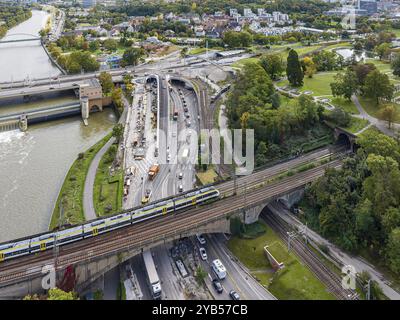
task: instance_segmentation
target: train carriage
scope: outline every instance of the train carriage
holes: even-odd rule
[[[171,200],[167,200],[169,201],[164,201],[156,203],[135,211],[132,215],[132,223],[136,223],[140,221],[142,221],[158,216],[169,213],[174,212],[174,202]]]
[[[83,225],[83,237],[86,238],[96,236],[103,233],[107,231],[106,226],[106,222],[103,218],[102,220],[99,220]]]
[[[105,230],[108,230],[106,231],[117,229],[128,225],[131,224],[131,213],[127,213],[129,212],[121,214],[104,219],[105,223]]]
[[[30,241],[30,247],[31,253],[42,251],[45,251],[46,249],[53,248],[56,236],[56,233],[49,233],[51,234],[47,234],[33,238]]]
[[[6,260],[29,254],[30,243],[30,239],[26,239],[21,241],[0,245],[0,262]]]
[[[65,244],[79,240],[83,238],[83,231],[82,226],[77,226],[75,227],[63,230],[56,232],[57,244],[57,245],[61,245]]]

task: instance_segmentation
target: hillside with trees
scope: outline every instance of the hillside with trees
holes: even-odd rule
[[[304,203],[305,219],[310,227],[345,250],[354,253],[362,253],[383,264],[396,274],[400,274],[400,171],[399,167],[400,155],[400,147],[397,141],[374,130],[368,130],[356,140],[360,147],[355,155],[346,159],[341,170],[329,169],[324,176],[312,184],[306,191]]]

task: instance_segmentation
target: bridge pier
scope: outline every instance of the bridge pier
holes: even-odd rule
[[[87,121],[89,117],[89,101],[88,97],[83,97],[80,99],[81,105],[81,113],[83,121],[85,125],[88,125],[88,121]]]
[[[28,127],[28,124],[27,117],[24,113],[23,115],[21,115],[19,122],[19,127],[22,132],[23,132],[27,131]]]

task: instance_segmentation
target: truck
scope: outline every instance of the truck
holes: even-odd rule
[[[189,149],[187,148],[185,148],[182,153],[182,160],[183,162],[187,161],[189,153]]]
[[[153,259],[152,254],[150,250],[147,250],[142,253],[144,263],[146,271],[147,279],[148,284],[153,298],[155,300],[161,300],[161,293],[162,291],[160,282],[156,268]]]
[[[155,164],[151,166],[149,170],[148,175],[150,180],[153,180],[155,176],[156,176],[159,171],[159,165],[157,164]]]

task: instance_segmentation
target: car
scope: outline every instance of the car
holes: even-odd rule
[[[149,202],[152,192],[152,190],[150,189],[146,189],[145,194],[141,201],[142,204],[147,204]]]
[[[183,178],[183,174],[181,171],[178,176],[178,179],[182,180]]]
[[[229,292],[229,294],[233,301],[234,300],[240,300],[240,296],[239,295],[236,291],[232,290]]]
[[[201,245],[202,245],[206,244],[206,240],[202,234],[196,234],[197,239]]]
[[[181,185],[180,184],[178,188],[179,192],[183,192],[183,186]]]
[[[187,127],[190,127],[191,125],[191,121],[187,121]]]
[[[212,282],[213,286],[218,293],[221,294],[223,292],[223,288],[219,280],[215,279],[213,279]]]
[[[207,260],[207,256],[206,249],[204,247],[200,247],[199,250],[200,255],[202,259],[203,260]]]

